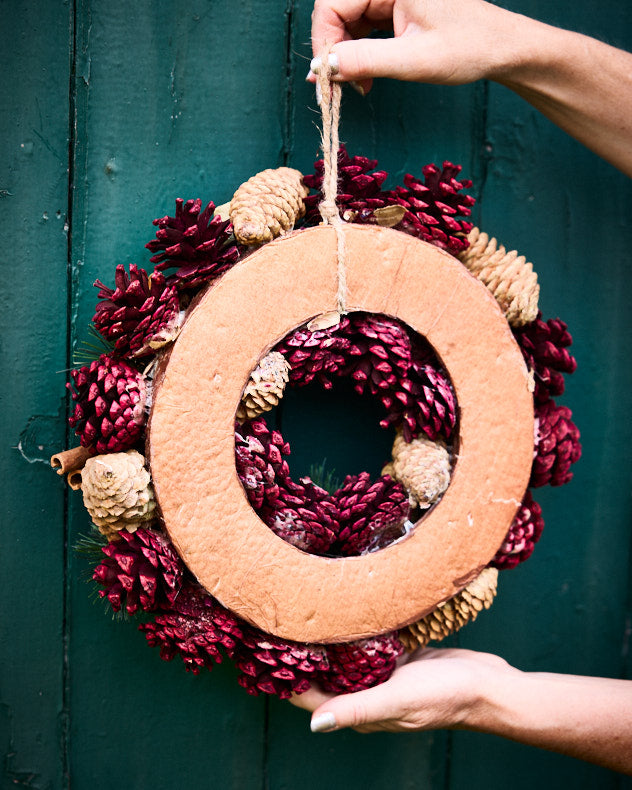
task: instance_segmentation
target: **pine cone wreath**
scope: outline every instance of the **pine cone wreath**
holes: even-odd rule
[[[507,252],[504,246],[498,244],[497,239],[491,239],[477,228],[473,228],[468,235],[469,247],[459,254],[459,259],[488,289],[495,297],[509,324],[513,327],[519,327],[534,321],[538,314],[539,285],[532,264],[527,262],[524,256],[518,256],[517,251]]]
[[[403,652],[403,646],[396,633],[393,633],[349,643],[329,645],[326,650],[330,669],[319,678],[319,683],[325,691],[336,693],[349,693],[373,687],[387,680],[392,674],[396,666],[396,660]]]
[[[564,485],[572,479],[571,465],[578,461],[581,456],[580,432],[572,420],[572,411],[564,406],[559,406],[551,399],[538,406],[535,413],[537,430],[536,445],[536,452],[529,485],[536,488],[545,485],[557,486]]]
[[[236,419],[241,422],[254,418],[275,407],[283,396],[286,385],[289,379],[290,366],[283,355],[276,351],[272,351],[264,357],[250,375],[236,413]]]
[[[533,498],[529,490],[527,490],[525,497],[500,548],[492,561],[492,565],[501,570],[513,568],[530,557],[542,533],[544,526],[541,507]]]
[[[99,279],[95,282],[101,301],[97,305],[93,323],[104,338],[115,345],[116,356],[141,357],[155,353],[157,349],[174,340],[178,333],[181,320],[178,295],[175,287],[167,284],[161,272],[154,272],[151,276],[131,263],[128,276],[123,265],[116,266],[115,289],[108,288]]]
[[[440,641],[450,634],[458,630],[467,623],[475,620],[479,612],[490,607],[496,594],[497,589],[498,569],[489,567],[483,570],[481,574],[456,595],[414,624],[399,632],[399,636],[408,651],[412,651],[420,647],[424,647],[431,641]]]
[[[155,253],[150,259],[156,265],[155,269],[161,271],[171,268],[176,269],[165,278],[169,285],[174,285],[179,291],[195,289],[220,276],[238,260],[239,254],[237,247],[231,241],[231,226],[229,221],[224,221],[218,216],[214,216],[215,204],[210,201],[202,211],[201,199],[183,201],[176,199],[176,217],[167,216],[153,220],[153,224],[158,227],[156,238],[146,244],[146,248]]]
[[[241,673],[238,678],[238,682],[249,694],[256,696],[261,693],[278,696],[282,699],[288,699],[295,693],[301,693],[308,690],[312,682],[328,668],[328,658],[324,647],[320,646],[290,642],[262,632],[252,627],[246,627],[240,644],[234,657],[235,663]]]
[[[130,616],[141,610],[148,612],[171,608],[180,591],[184,570],[184,565],[168,539],[159,533],[140,527],[132,534],[124,530],[120,534],[121,540],[111,542],[102,548],[105,557],[94,571],[93,578],[103,589],[99,590],[100,597],[107,599],[116,613],[124,606]]]
[[[94,447],[98,453],[118,452],[132,447],[142,436],[145,420],[145,407],[147,394],[145,381],[141,374],[122,361],[117,361],[104,354],[87,366],[71,371],[72,384],[66,384],[76,404],[73,415],[68,419],[83,447]]]
[[[304,200],[309,190],[303,183],[301,171],[286,167],[268,169],[256,174],[238,188],[230,202],[230,217],[233,224],[235,236],[240,243],[246,245],[263,244],[292,229],[305,212]]]
[[[142,524],[146,524],[154,519],[156,505],[149,473],[145,467],[145,458],[134,449],[119,453],[111,453],[90,457],[81,471],[81,486],[84,504],[94,523],[107,538],[114,538],[122,529],[132,533]]]
[[[141,624],[139,630],[144,632],[149,645],[159,647],[161,658],[167,662],[180,655],[187,671],[197,675],[203,667],[211,670],[216,663],[222,663],[222,649],[230,658],[234,655],[237,643],[242,638],[242,627],[234,616],[211,597],[201,591],[188,589],[182,591],[175,600],[174,611],[157,615],[153,621]]]
[[[402,433],[398,433],[394,442],[392,452],[393,463],[387,465],[385,474],[389,474],[404,486],[411,498],[413,505],[426,508],[438,501],[446,490],[449,484],[451,475],[451,459],[443,441],[432,441],[422,436],[406,443]]]
[[[373,483],[368,472],[363,472],[358,475],[348,475],[342,485],[333,495],[337,507],[339,524],[337,538],[333,553],[339,556],[357,556],[384,548],[405,534],[410,508],[408,494],[400,484],[385,474]]]
[[[539,403],[543,403],[553,397],[562,395],[565,389],[565,382],[563,374],[571,374],[576,370],[577,362],[567,349],[572,343],[572,338],[565,323],[559,318],[543,321],[539,313],[535,321],[513,331],[514,335],[521,349],[528,368],[533,371],[535,383],[534,399]]]

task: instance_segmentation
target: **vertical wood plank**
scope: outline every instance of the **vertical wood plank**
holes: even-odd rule
[[[2,534],[0,569],[3,591],[0,645],[3,674],[0,710],[2,749],[1,786],[62,787],[64,767],[63,654],[64,483],[50,473],[49,455],[65,447],[66,309],[68,154],[69,9],[63,2],[24,6],[1,2],[0,50],[4,53],[0,67],[0,199],[4,236],[0,258],[4,281],[0,291],[0,349],[2,432],[0,455]]]
[[[147,266],[149,254],[143,247],[154,235],[152,218],[175,212],[175,197],[213,199],[217,205],[229,199],[237,185],[259,169],[279,163],[283,150],[282,93],[285,87],[285,9],[259,0],[139,4],[78,2],[77,143],[74,165],[76,177],[73,235],[74,341],[82,339],[96,303],[95,277],[111,284],[116,264],[133,261]],[[265,700],[249,698],[237,685],[233,667],[217,667],[211,676],[188,676],[179,661],[166,665],[135,630],[137,624],[114,621],[91,602],[81,576],[87,567],[82,559],[74,557],[71,568],[71,736],[70,769],[72,780],[79,787],[171,788],[185,782],[192,787],[259,788],[265,757]],[[88,530],[89,520],[77,496],[73,501],[72,540]]]

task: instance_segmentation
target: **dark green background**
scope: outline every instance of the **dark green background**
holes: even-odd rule
[[[89,524],[78,494],[72,495],[46,465],[51,453],[67,446],[65,382],[73,348],[84,336],[95,305],[95,277],[111,283],[116,263],[148,263],[143,244],[153,236],[152,218],[173,211],[176,196],[227,201],[238,184],[260,169],[286,164],[308,170],[317,152],[317,114],[311,88],[303,82],[309,59],[310,0],[198,0],[162,2],[0,1],[1,257],[2,463],[2,689],[2,787],[57,788],[272,788],[380,788],[601,788],[630,787],[626,779],[586,764],[486,736],[464,733],[360,736],[352,732],[311,736],[306,714],[278,701],[248,698],[228,665],[198,679],[159,659],[132,624],[114,621],[89,599],[85,561],[70,549]],[[378,157],[394,184],[427,162],[451,159],[476,181],[476,222],[534,261],[542,286],[541,304],[546,317],[559,315],[571,325],[579,367],[564,398],[582,431],[584,454],[569,487],[538,491],[547,526],[537,551],[527,565],[501,575],[498,603],[461,634],[460,644],[500,654],[523,669],[629,677],[630,587],[630,294],[631,182],[573,141],[504,88],[481,83],[456,89],[381,82],[367,100],[344,91],[342,134],[352,152]],[[511,0],[511,8],[632,48],[632,5],[624,0]],[[383,451],[372,453],[307,397],[286,419],[292,435],[319,436],[319,446],[298,452],[297,465],[327,458],[343,472],[381,462]]]

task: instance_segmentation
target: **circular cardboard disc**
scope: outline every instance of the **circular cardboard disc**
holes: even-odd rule
[[[263,247],[228,272],[206,292],[189,317],[156,384],[150,424],[150,460],[155,491],[171,540],[198,581],[222,604],[268,633],[303,642],[342,642],[390,631],[415,621],[458,592],[488,564],[504,538],[528,484],[533,452],[533,402],[523,357],[492,295],[449,254],[400,232],[377,226],[345,226],[348,308],[396,316],[430,341],[452,379],[459,406],[458,457],[448,489],[439,504],[420,522],[408,538],[385,549],[362,557],[325,558],[304,553],[276,536],[251,509],[236,473],[234,457],[234,416],[245,382],[261,357],[291,330],[320,314],[336,310],[336,238],[332,227],[321,227],[298,231]]]

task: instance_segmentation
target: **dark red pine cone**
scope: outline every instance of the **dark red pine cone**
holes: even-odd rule
[[[101,598],[106,597],[116,613],[124,606],[128,614],[132,615],[141,609],[145,612],[171,608],[181,587],[184,568],[181,560],[166,537],[153,531],[140,527],[132,534],[123,529],[118,533],[121,539],[109,543],[101,549],[106,556],[96,568],[92,577],[104,588],[98,591]]]
[[[359,555],[385,547],[406,533],[404,526],[410,514],[410,509],[408,493],[403,486],[388,475],[384,475],[373,483],[368,472],[363,472],[358,475],[351,475],[346,477],[341,488],[334,493],[333,498],[338,509],[339,529],[334,551],[336,555],[347,556]]]
[[[289,445],[278,431],[269,429],[263,417],[246,422],[242,425],[236,424],[235,431],[235,453],[237,473],[252,507],[257,510],[276,501],[279,495],[279,481],[289,478],[289,468],[283,456],[290,453]]]
[[[122,361],[116,361],[106,355],[102,355],[88,366],[71,371],[72,384],[67,385],[76,404],[73,415],[68,419],[83,447],[94,447],[98,453],[117,452],[133,447],[142,436],[145,420],[146,386],[142,375]]]
[[[179,302],[176,287],[167,285],[163,273],[155,272],[150,276],[134,264],[130,264],[128,276],[123,265],[116,266],[115,289],[108,288],[99,279],[95,282],[101,300],[97,305],[93,323],[105,339],[115,344],[115,353],[120,356],[139,357],[155,353],[157,348],[174,339],[179,323]]]
[[[540,312],[536,320],[522,327],[513,330],[528,367],[534,371],[535,385],[534,397],[537,402],[542,403],[553,397],[563,394],[565,387],[564,373],[569,374],[573,373],[577,367],[576,360],[567,349],[573,342],[565,322],[558,318],[543,322]]]
[[[387,205],[387,193],[382,190],[382,185],[387,176],[385,171],[373,171],[377,164],[377,160],[372,160],[362,156],[349,157],[345,146],[341,144],[338,155],[338,180],[339,190],[336,201],[341,215],[348,221],[359,223],[375,223],[374,210]],[[323,198],[322,187],[324,168],[323,160],[317,160],[314,164],[314,174],[305,175],[303,179],[306,186],[317,192],[305,198],[306,213],[305,224],[318,224],[321,219],[318,207]]]
[[[261,693],[278,696],[282,699],[288,699],[294,693],[301,693],[307,690],[312,682],[328,667],[327,655],[324,647],[285,641],[275,636],[267,634],[250,626],[245,626],[243,636],[234,657],[235,663],[241,673],[238,679],[239,684],[250,694],[256,696]]]
[[[231,240],[232,227],[229,221],[224,221],[219,217],[213,217],[216,205],[210,201],[202,211],[201,199],[184,201],[176,199],[176,217],[165,216],[154,220],[153,224],[157,226],[156,238],[146,244],[146,248],[155,253],[150,260],[157,265],[156,270],[177,269],[166,277],[168,284],[174,284],[179,290],[194,289],[219,276],[232,266],[239,258],[238,249]]]
[[[278,344],[274,350],[283,354],[290,365],[289,380],[299,386],[305,386],[315,379],[326,389],[331,389],[334,377],[342,375],[347,365],[351,342],[345,334],[349,326],[349,318],[343,317],[340,323],[328,329],[310,331],[304,326],[294,331]]]
[[[411,341],[405,329],[399,322],[385,316],[365,313],[352,313],[345,331],[351,341],[349,349],[349,371],[355,383],[355,389],[361,395],[367,390],[372,394],[381,394],[383,391],[398,388],[408,371],[411,363]]]
[[[536,452],[529,485],[534,488],[549,484],[553,486],[563,485],[572,479],[570,468],[581,456],[580,434],[572,419],[572,413],[569,408],[556,405],[553,400],[549,400],[537,406],[535,414],[537,429]]]
[[[528,489],[523,501],[502,544],[491,563],[495,567],[501,570],[513,568],[530,557],[533,552],[534,548],[542,533],[544,526],[541,507],[533,498]]]
[[[396,634],[392,633],[350,643],[327,646],[327,656],[329,660],[329,670],[318,681],[325,691],[336,693],[349,693],[373,687],[387,680],[394,671],[397,658],[403,653],[403,647]]]
[[[177,655],[181,657],[186,669],[197,675],[203,667],[211,669],[215,663],[222,663],[221,647],[230,658],[235,654],[236,646],[242,635],[242,628],[235,616],[203,591],[195,589],[185,589],[177,596],[173,612],[157,615],[152,622],[141,624],[138,629],[144,632],[149,646],[160,647],[160,655],[163,660],[170,661]]]
[[[287,542],[308,553],[321,555],[328,554],[338,532],[337,508],[333,498],[328,492],[316,485],[308,478],[302,478],[299,483],[294,483],[288,476],[279,480],[278,496],[272,504],[263,507],[260,514],[262,519],[271,529],[277,535]]]
[[[460,191],[472,187],[472,181],[457,178],[462,168],[445,160],[441,170],[434,163],[422,167],[423,181],[407,173],[404,178],[405,187],[399,186],[389,193],[390,203],[395,202],[408,210],[397,228],[448,251],[455,256],[468,247],[467,236],[473,225],[460,217],[470,217],[475,198]]]

